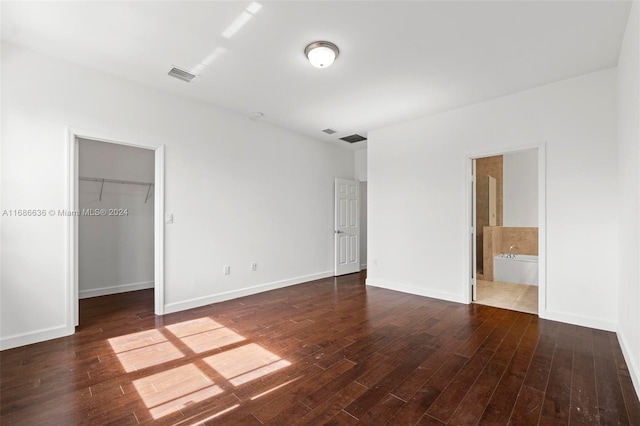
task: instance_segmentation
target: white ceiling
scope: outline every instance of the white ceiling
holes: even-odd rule
[[[263,120],[322,140],[335,142],[339,137],[355,133],[365,134],[370,130],[422,116],[437,113],[616,65],[631,2],[625,1],[513,1],[259,1],[260,9],[229,39],[221,34],[253,3],[249,1],[168,1],[2,2],[2,39],[12,43],[174,93],[212,103],[246,116],[258,111],[264,113]],[[342,52],[332,67],[325,69],[312,68],[302,51],[309,42],[326,39],[337,44]],[[199,76],[190,84],[166,76],[172,65],[197,72]],[[366,146],[366,141],[351,145],[338,141],[341,145],[355,150]],[[339,132],[328,137],[321,130],[330,127]]]

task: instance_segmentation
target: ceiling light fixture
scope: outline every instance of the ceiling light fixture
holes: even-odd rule
[[[339,54],[339,49],[335,44],[325,41],[318,41],[308,44],[304,50],[305,55],[313,66],[317,68],[325,68],[331,65],[338,56]]]

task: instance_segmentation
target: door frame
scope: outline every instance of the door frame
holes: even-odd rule
[[[78,182],[79,174],[79,158],[78,154],[79,138],[83,139],[151,150],[155,152],[154,161],[155,174],[154,181],[154,311],[156,315],[164,315],[164,307],[164,181],[165,177],[164,156],[164,145],[155,145],[125,141],[121,138],[114,137],[93,132],[67,128],[67,198],[66,207],[68,212],[79,212],[79,202]],[[66,227],[67,243],[67,323],[72,334],[79,323],[78,252],[79,221],[77,215],[72,214],[67,217]]]
[[[470,187],[470,200],[471,210],[470,233],[470,251],[471,261],[470,269],[471,296],[470,300],[472,302],[476,302],[477,285],[477,243],[476,241],[478,232],[476,228],[477,219],[476,202],[477,195],[476,180],[476,158],[470,158],[470,167],[471,174],[470,179],[467,181]]]
[[[465,192],[467,208],[465,217],[466,229],[470,230],[470,223],[475,226],[471,221],[475,216],[475,202],[471,204],[472,191],[470,183],[474,179],[473,172],[473,161],[480,158],[515,153],[528,150],[536,149],[538,153],[538,226],[538,271],[539,275],[538,292],[538,317],[547,319],[547,302],[546,275],[547,268],[546,233],[546,141],[537,144],[521,145],[490,150],[466,155],[466,169]],[[472,257],[467,264],[469,268],[466,276],[471,278],[475,284],[476,255],[474,247],[475,243],[471,238],[467,238],[467,254]],[[467,278],[466,284],[467,290],[466,295],[467,303],[473,303],[473,289]]]

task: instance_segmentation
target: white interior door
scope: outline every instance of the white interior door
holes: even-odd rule
[[[360,270],[359,239],[360,226],[359,221],[359,183],[356,181],[341,179],[335,179],[335,263],[335,276],[358,272]]]

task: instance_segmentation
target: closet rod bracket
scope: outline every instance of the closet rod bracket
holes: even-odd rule
[[[104,187],[105,179],[102,179],[101,183],[101,187],[99,196],[99,200],[101,203],[102,199],[102,196]]]
[[[149,198],[149,196],[151,192],[152,184],[149,184],[147,192],[144,203],[146,204]]]

